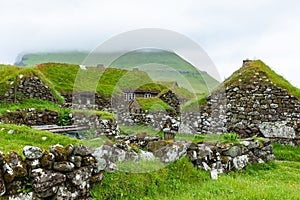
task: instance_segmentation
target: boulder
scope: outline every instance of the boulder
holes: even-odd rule
[[[43,150],[38,147],[32,146],[25,146],[23,149],[23,153],[26,158],[30,160],[40,159],[43,155]]]

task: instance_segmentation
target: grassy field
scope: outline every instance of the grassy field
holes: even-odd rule
[[[119,171],[115,173],[105,173],[105,178],[101,184],[93,189],[92,193],[95,199],[186,199],[254,199],[252,200],[261,199],[299,199],[300,193],[300,162],[274,162],[266,164],[258,164],[250,165],[244,170],[227,174],[220,175],[217,181],[209,178],[209,173],[202,170],[196,169],[185,157],[169,165],[154,172],[148,173],[128,173],[123,171]]]
[[[184,157],[176,162],[166,166],[157,166],[157,163],[139,163],[135,165],[145,167],[145,171],[151,171],[144,173],[131,173],[127,171],[118,171],[114,173],[105,173],[105,178],[102,183],[94,188],[92,192],[94,199],[179,199],[214,199],[234,199],[238,200],[242,199],[249,200],[264,199],[268,200],[279,199],[299,199],[300,195],[300,160],[299,155],[300,147],[284,146],[277,144],[273,144],[274,148],[274,153],[277,158],[276,162],[272,162],[265,164],[257,164],[249,165],[246,169],[236,172],[220,175],[218,180],[211,180],[208,172],[196,168]],[[160,135],[160,132],[153,130],[147,127],[138,126],[134,128],[130,127],[121,127],[122,133],[131,133],[146,132],[152,135]],[[193,135],[177,134],[176,139],[181,139],[193,141],[196,139],[202,139]],[[206,138],[209,140],[217,139],[219,141],[225,138]]]
[[[153,171],[144,173],[131,173],[124,171],[118,171],[114,173],[105,172],[105,177],[101,184],[92,189],[91,193],[95,199],[173,199],[249,199],[299,199],[300,193],[300,147],[282,146],[274,143],[274,153],[277,158],[275,162],[264,164],[256,164],[250,165],[245,169],[238,172],[233,172],[219,176],[218,180],[214,180],[210,179],[209,173],[196,168],[190,163],[186,157],[166,166],[158,166],[157,163],[139,163],[138,167],[147,167]],[[96,147],[102,144],[107,138],[101,138],[88,141],[82,141],[59,135],[37,130],[33,130],[25,126],[21,126],[0,124],[0,151],[7,152],[14,150],[22,155],[22,150],[25,145],[36,145],[44,149],[49,149],[49,145],[58,144],[66,145],[71,143],[77,145],[83,143]],[[122,127],[124,133],[140,132],[145,131],[153,135],[160,134],[149,128],[141,127],[137,127],[137,129]],[[186,139],[180,133],[178,138]]]

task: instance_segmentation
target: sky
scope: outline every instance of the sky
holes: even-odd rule
[[[242,59],[260,59],[294,85],[300,88],[300,61],[299,57],[300,37],[300,1],[294,0],[253,0],[249,1],[223,0],[186,0],[182,1],[168,0],[108,0],[0,0],[0,63],[12,65],[19,54],[31,52],[74,51],[91,51],[99,45],[114,36],[129,31],[144,28],[157,28],[171,30],[184,35],[192,40],[202,47],[214,63],[222,79],[229,76],[242,65]]]

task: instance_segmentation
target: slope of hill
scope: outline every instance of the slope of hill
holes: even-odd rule
[[[154,83],[147,73],[142,71],[130,71],[122,69],[108,68],[104,71],[100,70],[95,67],[90,67],[86,70],[80,69],[79,65],[58,63],[45,63],[36,66],[45,76],[47,78],[52,82],[56,90],[60,92],[64,92],[69,93],[75,91],[93,91],[95,90],[101,94],[106,95],[110,95],[113,93],[119,93],[121,89],[137,89],[135,88],[146,89],[161,90],[165,88],[162,85]]]
[[[143,71],[146,71],[154,81],[177,81],[179,85],[197,94],[207,93],[220,84],[215,79],[205,72],[199,72],[195,67],[173,52],[159,50],[151,51],[141,51],[137,50],[125,54],[114,61],[109,67],[124,69],[138,68]],[[47,62],[56,62],[77,64],[81,64],[89,53],[86,52],[64,52],[60,53],[47,53],[27,54],[23,56],[22,60],[16,64],[30,66]],[[99,63],[93,63],[95,66]]]

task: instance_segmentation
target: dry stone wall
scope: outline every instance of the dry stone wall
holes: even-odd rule
[[[264,73],[255,73],[250,81],[244,79],[243,74],[240,74],[240,78],[237,83],[225,84],[223,92],[216,92],[207,98],[207,106],[201,108],[199,112],[195,113],[183,113],[181,130],[187,132],[193,133],[232,132],[238,133],[242,137],[250,137],[256,135],[271,138],[275,141],[289,141],[287,143],[299,145],[300,129],[300,100],[294,96],[289,94],[287,90],[279,87],[270,81]]]
[[[14,82],[17,80],[10,82],[11,86],[3,96],[0,96],[0,102],[8,103],[12,103],[16,101],[20,101],[22,100],[34,98],[35,99],[46,100],[54,102],[58,102],[57,101],[56,97],[52,94],[51,89],[45,84],[36,76],[30,77],[26,77],[22,75],[19,75],[18,78],[17,82]]]
[[[64,200],[87,199],[91,199],[90,192],[91,187],[103,179],[103,172],[99,171],[95,159],[92,154],[93,150],[88,147],[82,145],[78,146],[69,145],[65,146],[58,145],[50,146],[50,152],[46,151],[34,146],[25,146],[23,152],[25,159],[16,153],[12,152],[6,154],[0,153],[0,196],[9,195],[11,199],[59,199]],[[29,191],[29,194],[23,194],[22,191]]]
[[[23,124],[28,126],[47,125],[57,124],[58,120],[59,113],[47,109],[43,110],[33,108],[29,108],[27,109],[23,109],[15,111],[6,111],[1,117],[0,115],[0,120],[2,123],[13,124],[19,124],[17,125]]]

